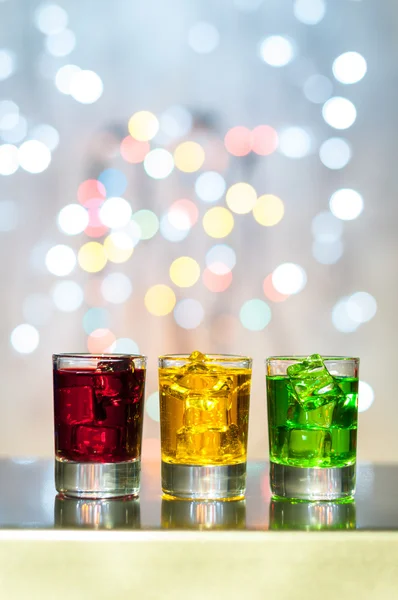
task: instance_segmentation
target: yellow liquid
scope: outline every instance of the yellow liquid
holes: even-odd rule
[[[196,465],[219,465],[240,463],[246,461],[251,373],[251,369],[233,368],[192,362],[185,367],[159,368],[162,457],[163,462]]]

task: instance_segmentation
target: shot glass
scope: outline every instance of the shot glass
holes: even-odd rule
[[[305,500],[332,500],[353,496],[355,491],[357,432],[359,358],[337,357],[314,355],[308,358],[296,356],[271,357],[266,360],[268,419],[270,459],[270,483],[273,496]]]
[[[198,352],[189,355],[172,355],[159,357],[160,413],[162,462],[161,467],[163,492],[174,497],[189,499],[235,499],[244,497],[246,487],[246,472],[248,427],[252,360],[246,357],[222,355],[204,355]]]
[[[356,529],[356,511],[355,502],[340,501],[336,502],[322,501],[314,502],[283,500],[273,500],[270,505],[269,524],[271,530],[302,530],[306,531],[321,530],[349,530]]]
[[[65,496],[58,494],[55,499],[54,510],[54,523],[56,528],[109,529],[140,529],[140,504],[139,499],[130,497],[106,499],[92,499],[74,498]]]
[[[53,359],[55,451],[55,484],[57,491],[69,496],[89,498],[107,498],[138,494],[140,486],[140,466],[146,363],[145,356],[127,355],[55,354]]]
[[[207,530],[222,530],[245,529],[246,523],[246,507],[245,500],[238,500],[230,502],[226,502],[218,500],[192,501],[162,498],[161,511],[161,526],[165,529],[184,529]]]

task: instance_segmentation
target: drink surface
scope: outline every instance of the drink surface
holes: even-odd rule
[[[54,371],[55,454],[57,458],[83,462],[122,462],[140,457],[142,429],[145,376],[145,369],[102,370],[86,369],[63,369]]]
[[[354,377],[345,377],[333,376],[333,385],[328,384],[330,390],[323,396],[298,396],[294,388],[295,381],[284,375],[267,376],[267,388],[270,458],[272,462],[290,466],[305,467],[340,467],[354,464],[356,460],[358,379]]]
[[[251,369],[226,367],[203,360],[205,357],[199,353],[194,353],[203,359],[193,360],[183,367],[159,368],[162,454],[162,460],[169,463],[196,465],[213,465],[236,464],[246,461],[251,373]]]

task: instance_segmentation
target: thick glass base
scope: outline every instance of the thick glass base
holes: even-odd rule
[[[72,498],[61,495],[57,495],[55,499],[54,514],[55,527],[64,528],[117,529],[115,528],[128,529],[140,528],[140,504],[139,499],[135,498],[94,499]]]
[[[198,529],[202,530],[221,529],[244,529],[246,522],[246,513],[245,500],[241,500],[228,502],[217,500],[210,500],[204,501],[196,500],[192,501],[162,498],[161,519],[162,527],[166,529]]]
[[[288,498],[302,500],[335,500],[341,498],[353,496],[355,492],[356,470],[356,464],[344,467],[322,468],[304,468],[288,466],[270,462],[270,482],[272,495],[281,498]]]
[[[174,497],[186,499],[209,500],[229,500],[242,498],[246,490],[246,463],[242,463],[229,465],[209,465],[205,466],[167,463],[162,460],[162,489],[164,493]]]
[[[118,463],[84,463],[55,459],[55,486],[57,491],[68,496],[83,498],[108,498],[126,496],[134,496],[138,495],[140,487],[140,477],[141,461],[138,459],[134,461]]]

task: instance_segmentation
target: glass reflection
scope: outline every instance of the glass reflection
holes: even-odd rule
[[[102,500],[98,499],[94,500],[86,499],[70,498],[59,494],[55,497],[54,514],[55,527],[64,528],[110,529],[136,529],[140,528],[140,503],[138,499],[124,498],[119,498]]]
[[[348,502],[311,502],[280,500],[273,500],[270,505],[270,516],[269,523],[270,529],[277,530],[321,530],[356,529],[356,510],[355,503],[352,499]]]
[[[244,500],[227,502],[219,501],[190,501],[170,499],[163,496],[161,510],[161,526],[165,529],[187,529],[212,530],[245,529],[246,523],[246,504]]]

